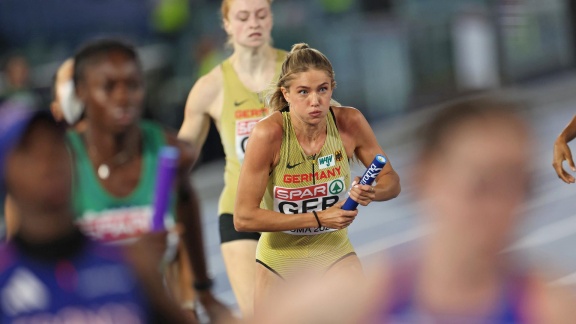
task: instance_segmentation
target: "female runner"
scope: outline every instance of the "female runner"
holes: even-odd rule
[[[220,134],[226,157],[226,164],[224,174],[224,188],[219,199],[219,224],[222,254],[230,283],[235,294],[241,313],[245,316],[252,315],[255,271],[254,262],[257,242],[260,236],[259,232],[239,232],[234,229],[233,212],[239,174],[249,133],[256,122],[269,113],[263,102],[262,92],[278,79],[281,65],[286,53],[271,46],[272,13],[270,8],[271,0],[223,0],[221,7],[223,25],[233,49],[232,55],[209,73],[198,80],[191,90],[186,104],[185,115],[178,137],[201,148],[205,141],[210,125],[210,120],[213,120]]]
[[[238,231],[257,231],[264,232],[258,243],[255,307],[259,306],[282,281],[304,271],[338,272],[345,271],[353,276],[361,274],[360,263],[348,238],[346,227],[352,223],[358,212],[341,210],[350,182],[349,158],[355,158],[368,167],[375,156],[384,153],[367,121],[359,110],[349,107],[330,106],[333,89],[335,85],[334,73],[330,62],[323,54],[305,44],[295,44],[283,64],[281,74],[269,105],[274,112],[255,126],[250,137],[240,177],[235,207],[235,226]],[[353,185],[350,191],[350,197],[364,206],[375,200],[384,201],[396,197],[400,192],[399,177],[388,162],[376,179],[376,186]]]

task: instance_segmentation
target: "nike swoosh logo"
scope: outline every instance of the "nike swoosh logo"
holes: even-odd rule
[[[247,99],[246,99],[242,101],[234,101],[234,106],[237,107],[241,105],[247,101],[249,100]]]
[[[291,169],[303,163],[304,162],[302,162],[292,165],[291,166],[289,162],[286,167],[289,169]]]

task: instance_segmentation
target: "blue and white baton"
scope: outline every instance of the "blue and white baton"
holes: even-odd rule
[[[371,185],[375,179],[387,163],[385,156],[378,154],[374,159],[361,178],[359,184],[364,185]],[[355,201],[349,196],[346,201],[342,207],[343,210],[355,210],[359,203]]]

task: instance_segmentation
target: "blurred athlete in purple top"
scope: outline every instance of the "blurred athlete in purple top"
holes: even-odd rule
[[[160,275],[153,263],[157,257],[146,241],[131,247],[104,246],[91,240],[82,234],[74,223],[71,201],[72,175],[72,162],[66,144],[65,130],[55,122],[48,112],[40,112],[11,108],[0,108],[0,192],[7,192],[19,211],[20,225],[9,243],[0,246],[0,322],[7,323],[13,322],[88,323],[100,322],[115,323],[185,323],[187,319],[177,306],[172,305],[163,288]]]

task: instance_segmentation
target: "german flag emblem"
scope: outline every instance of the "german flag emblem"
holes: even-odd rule
[[[342,161],[343,157],[342,152],[340,150],[336,150],[338,151],[335,151],[335,160],[338,162]]]

